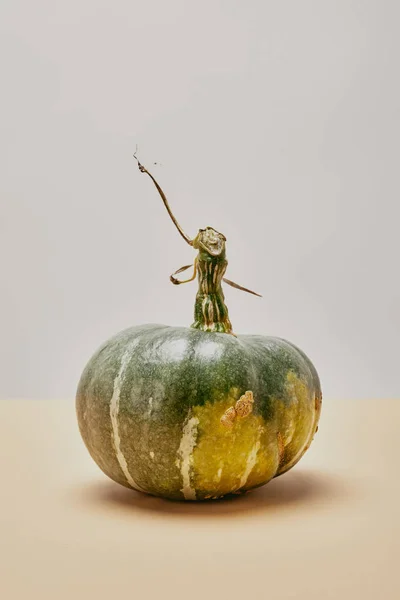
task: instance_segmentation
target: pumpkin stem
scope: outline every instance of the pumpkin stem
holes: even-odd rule
[[[225,247],[226,237],[221,233],[210,227],[200,229],[196,237],[192,241],[184,232],[172,212],[164,192],[154,177],[140,162],[136,155],[137,149],[133,156],[137,162],[140,171],[148,175],[152,180],[161,197],[169,215],[184,240],[194,248],[198,250],[198,254],[195,260],[193,276],[185,280],[178,280],[175,275],[188,269],[191,265],[183,266],[170,276],[171,282],[176,285],[189,282],[195,279],[197,272],[199,287],[196,297],[194,313],[195,320],[191,327],[204,331],[226,333],[234,335],[228,313],[221,284],[222,281],[235,288],[259,296],[260,295],[229,280],[224,278],[227,265]]]
[[[228,264],[226,257],[225,245],[226,237],[212,228],[208,227],[200,230],[193,242],[193,247],[199,250],[197,258],[198,290],[196,297],[194,314],[195,320],[191,327],[205,331],[233,334],[231,324],[221,284]]]
[[[175,225],[177,229],[183,238],[189,245],[193,246],[193,241],[185,233],[181,227],[173,214],[168,202],[165,194],[160,186],[156,180],[153,176],[140,162],[135,153],[133,156],[138,164],[139,170],[143,173],[147,174],[152,180],[160,195],[171,219]]]

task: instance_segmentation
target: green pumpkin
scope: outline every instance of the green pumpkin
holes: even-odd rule
[[[222,289],[222,281],[243,289],[223,278],[226,268],[225,237],[211,228],[202,229],[192,242],[174,221],[181,234],[198,251],[194,271],[200,281],[195,306],[195,320],[191,328],[173,327],[152,324],[133,327],[121,332],[101,346],[88,363],[80,379],[76,400],[77,415],[81,434],[92,457],[105,474],[122,485],[151,494],[177,500],[203,500],[246,491],[264,484],[293,467],[307,450],[317,429],[321,406],[321,390],[318,375],[312,363],[302,351],[284,339],[256,335],[233,335]],[[169,212],[169,206],[161,189],[155,181]],[[182,283],[172,276],[173,283]]]

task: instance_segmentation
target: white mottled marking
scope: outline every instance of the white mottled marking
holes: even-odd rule
[[[181,490],[186,500],[196,500],[196,491],[191,485],[191,480],[190,475],[193,462],[193,451],[196,445],[197,433],[197,426],[200,420],[196,417],[190,417],[190,412],[183,428],[183,432],[178,452],[180,459],[178,462],[182,476],[183,486]]]
[[[153,408],[153,399],[151,396],[148,401],[149,408],[148,413],[149,416],[151,416]]]
[[[152,458],[153,460],[155,455],[153,451],[149,451],[151,452],[149,453],[151,458]]]
[[[259,450],[260,446],[260,435],[255,444],[251,450],[248,456],[245,469],[243,474],[241,478],[239,488],[241,488],[245,485],[250,474],[256,463],[257,458],[257,454]]]
[[[129,471],[125,457],[121,449],[121,440],[119,432],[119,425],[118,420],[121,388],[127,367],[136,343],[132,346],[131,346],[126,350],[122,357],[118,373],[114,381],[113,394],[110,403],[110,413],[112,429],[112,440],[118,462],[130,486],[135,489],[141,491],[140,487],[134,480]]]
[[[288,434],[285,439],[285,444],[286,446],[291,443],[292,439],[294,435],[295,429],[295,425],[296,424],[292,423]]]

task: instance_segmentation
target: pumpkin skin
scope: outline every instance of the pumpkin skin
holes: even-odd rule
[[[262,485],[293,467],[300,459],[311,443],[317,428],[321,407],[321,388],[316,370],[305,354],[291,343],[279,338],[256,335],[230,335],[196,329],[149,324],[126,329],[103,344],[89,361],[80,379],[76,399],[76,409],[81,435],[92,457],[105,474],[122,485],[154,495],[177,500],[199,500],[219,498],[228,494],[245,492]],[[252,392],[251,413],[241,417],[238,413],[229,426],[224,425],[224,416],[246,392]]]

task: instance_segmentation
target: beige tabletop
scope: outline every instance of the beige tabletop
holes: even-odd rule
[[[319,431],[308,453],[292,471],[258,490],[234,499],[208,503],[177,503],[151,497],[124,488],[107,479],[92,461],[81,441],[75,420],[74,403],[70,401],[14,401],[0,401],[1,499],[0,524],[0,597],[5,600],[38,598],[42,600],[140,598],[198,599],[264,597],[273,600],[292,598],[313,600],[348,599],[400,599],[400,573],[397,569],[400,556],[400,524],[399,447],[400,401],[325,401]]]

